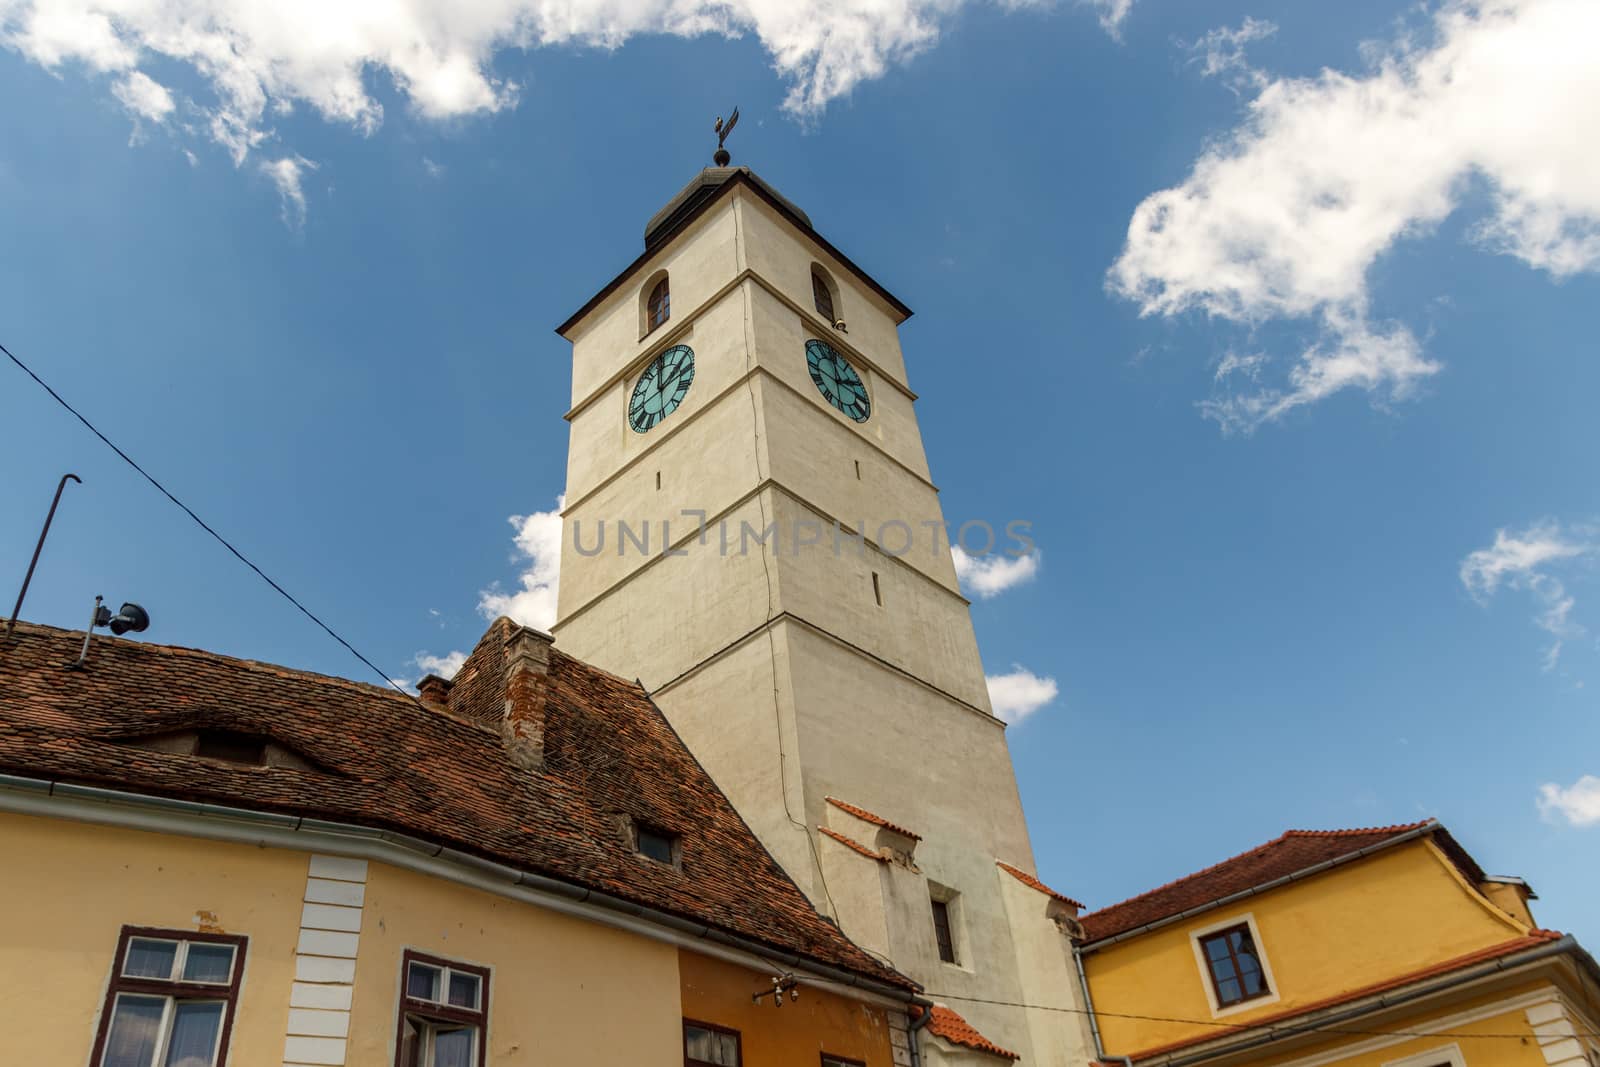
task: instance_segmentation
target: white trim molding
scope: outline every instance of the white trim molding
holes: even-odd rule
[[[313,854],[309,858],[283,1058],[285,1067],[343,1067],[346,1059],[356,962],[368,874],[368,860],[335,855]]]
[[[1228,918],[1189,931],[1189,936],[1201,982],[1212,1016],[1217,1019],[1277,1003],[1280,999],[1280,991],[1268,957],[1253,912],[1231,914]],[[1248,999],[1225,1007],[1219,1005],[1211,971],[1202,946],[1202,939],[1223,930],[1241,924],[1248,926],[1269,992],[1265,995]]]
[[[1564,1003],[1557,999],[1526,1008],[1525,1016],[1539,1043],[1545,1062],[1552,1067],[1587,1067],[1591,1062],[1582,1043],[1578,1040],[1577,1031]]]

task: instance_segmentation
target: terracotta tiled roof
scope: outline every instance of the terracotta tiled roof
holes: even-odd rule
[[[401,833],[659,909],[768,946],[906,988],[915,984],[868,956],[821,916],[777,865],[640,687],[551,649],[548,671],[510,696],[525,700],[522,735],[542,734],[543,769],[519,770],[501,737],[507,644],[521,632],[509,619],[496,620],[455,678],[448,710],[425,710],[404,695],[380,687],[189,649],[97,636],[85,671],[63,670],[77,655],[83,633],[19,623],[12,647],[0,652],[0,768],[3,772],[364,825]],[[301,755],[309,767],[242,766],[142,747],[130,740],[203,728],[224,729],[265,737]],[[625,816],[681,836],[681,869],[639,856],[628,847],[618,826]]]
[[[916,841],[923,840],[920,835],[904,827],[891,822],[872,812],[830,796],[825,798],[827,802],[851,815]]]
[[[1105,939],[1203,906],[1217,900],[1387,842],[1402,835],[1433,825],[1435,840],[1474,886],[1484,877],[1476,865],[1437,822],[1429,820],[1409,824],[1375,828],[1322,831],[1291,830],[1276,839],[1240,855],[1140,895],[1081,917],[1088,942]]]
[[[931,1017],[927,1027],[928,1032],[952,1044],[974,1049],[1014,1061],[1019,1058],[1017,1054],[997,1045],[985,1037],[956,1012],[945,1006],[937,1004],[931,1007]]]
[[[864,846],[848,836],[824,826],[819,826],[818,831],[865,857],[882,862],[888,862],[887,857]]]
[[[1507,956],[1561,939],[1565,935],[1556,931],[1535,929],[1526,936],[1500,943],[1377,983],[1321,1000],[1239,1023],[1239,1030],[1255,1030],[1261,1027],[1279,1024],[1291,1018],[1321,1011],[1404,987],[1410,984]],[[1141,1060],[1217,1040],[1219,1033],[1212,1032],[1202,1036],[1147,1049],[1132,1054],[1132,1059]]]
[[[996,861],[998,867],[1026,885],[1050,896],[1076,909],[1083,909],[1086,905],[1049,887],[1033,876],[1003,861]]]

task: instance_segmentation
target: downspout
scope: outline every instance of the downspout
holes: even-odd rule
[[[1090,1026],[1096,1060],[1102,1063],[1113,1060],[1119,1060],[1127,1067],[1134,1067],[1131,1056],[1112,1056],[1105,1053],[1097,1018],[1079,944],[1075,940],[1072,944],[1072,952],[1086,1011]]]
[[[921,1012],[910,1024],[908,1028],[908,1039],[911,1067],[921,1067],[922,1061],[920,1050],[919,1031],[928,1025],[931,1021],[931,1004],[920,1004]]]

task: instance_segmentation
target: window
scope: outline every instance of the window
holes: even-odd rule
[[[741,1041],[739,1032],[710,1024],[684,1020],[684,1059],[686,1065],[702,1065],[706,1067],[740,1067],[742,1061],[741,1052]]]
[[[939,957],[942,961],[953,964],[958,963],[955,947],[949,901],[933,899],[931,903],[934,927]]]
[[[262,765],[265,755],[265,741],[260,738],[228,731],[201,730],[198,734],[194,755],[243,764]]]
[[[646,333],[651,332],[670,319],[670,295],[668,278],[663,276],[655,285],[651,291],[647,302],[646,313]]]
[[[882,607],[883,603],[879,576],[877,572],[871,572],[871,578],[873,593],[877,606]]]
[[[434,958],[407,949],[402,958],[403,987],[398,1022],[397,1067],[482,1067],[485,1061],[489,990],[489,971],[485,968]]]
[[[91,1060],[95,1067],[222,1067],[239,986],[246,941],[243,937],[124,927],[118,942],[112,974]]]
[[[814,304],[816,309],[831,326],[836,320],[834,302],[831,290],[828,283],[819,271],[813,269],[811,277],[813,289]]]
[[[675,864],[677,836],[641,824],[637,829],[637,851],[642,855],[665,864]]]
[[[1249,925],[1241,923],[1200,938],[1202,953],[1209,972],[1219,1007],[1226,1007],[1256,998],[1270,995],[1271,991]]]
[[[821,1067],[865,1067],[865,1064],[861,1061],[834,1056],[823,1052],[821,1056]]]

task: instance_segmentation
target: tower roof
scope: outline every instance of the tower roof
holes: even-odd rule
[[[745,187],[813,241],[844,269],[856,277],[900,316],[900,321],[910,317],[913,311],[829,242],[814,229],[807,214],[749,168],[728,166],[705,168],[650,218],[645,230],[645,251],[560,325],[554,331],[563,336],[635,273],[674,237],[722,197],[738,187]]]

